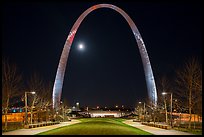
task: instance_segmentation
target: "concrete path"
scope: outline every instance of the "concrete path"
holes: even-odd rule
[[[170,129],[166,130],[168,129],[163,129],[155,127],[153,127],[140,124],[142,123],[137,122],[133,122],[132,118],[131,120],[127,120],[122,123],[124,123],[137,128],[142,130],[146,131],[155,135],[195,135],[190,133],[189,133],[176,130]]]
[[[81,121],[73,119],[70,121],[66,122],[62,122],[59,124],[48,126],[41,127],[29,129],[21,129],[7,132],[3,132],[2,135],[33,135],[43,132],[57,128],[73,124],[79,123]]]

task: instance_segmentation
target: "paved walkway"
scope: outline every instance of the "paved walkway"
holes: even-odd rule
[[[7,132],[3,132],[2,135],[33,135],[43,132],[57,128],[73,124],[81,122],[78,120],[73,119],[70,121],[66,122],[62,122],[59,124],[48,126],[34,128],[28,129],[21,129]]]
[[[140,124],[142,123],[137,122],[133,122],[132,118],[131,120],[127,120],[122,123],[124,123],[137,128],[142,130],[146,131],[155,135],[195,135],[190,133],[189,133],[176,130],[170,129],[166,130],[168,129],[163,129],[155,127],[153,127]]]

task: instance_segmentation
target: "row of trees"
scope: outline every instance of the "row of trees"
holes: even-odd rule
[[[188,111],[189,115],[190,115],[188,128],[191,129],[192,113],[197,114],[201,117],[202,117],[202,67],[198,59],[193,57],[186,61],[184,65],[179,67],[175,72],[175,76],[171,78],[167,78],[166,76],[162,76],[157,83],[158,94],[161,95],[162,92],[168,92],[173,93],[173,103],[175,109],[176,107],[177,111],[182,112]],[[169,101],[166,103],[170,104],[170,99],[164,100],[163,96],[158,96],[159,102],[165,101]]]
[[[3,58],[2,65],[2,110],[4,111],[5,117],[5,130],[7,130],[7,115],[9,107],[10,99],[16,96],[20,95],[19,92],[20,88],[19,85],[21,85],[22,76],[17,73],[17,69],[16,65],[12,64],[9,64],[8,60],[4,59]]]
[[[2,110],[5,116],[5,130],[7,130],[8,121],[7,118],[9,107],[12,104],[11,99],[15,98],[16,97],[24,99],[25,92],[35,92],[35,94],[29,97],[28,102],[28,106],[31,106],[29,110],[30,110],[31,114],[31,123],[32,121],[34,107],[37,112],[37,115],[41,113],[43,111],[48,112],[46,111],[53,107],[51,107],[52,103],[52,87],[51,83],[45,82],[37,73],[33,73],[28,80],[24,81],[23,80],[23,75],[19,73],[16,65],[11,63],[10,63],[8,59],[3,58],[2,63]]]
[[[188,59],[185,63],[185,64],[174,70],[175,71],[174,75],[169,76],[165,75],[161,76],[160,78],[156,80],[157,88],[158,100],[157,107],[153,108],[151,103],[146,100],[146,111],[148,110],[151,115],[151,119],[155,122],[155,120],[167,119],[166,118],[164,118],[168,116],[163,113],[165,115],[161,115],[160,111],[166,112],[166,111],[170,112],[171,107],[170,106],[170,95],[168,95],[162,96],[162,92],[172,93],[173,97],[172,103],[173,105],[173,109],[176,109],[177,114],[178,113],[189,113],[190,116],[188,124],[188,128],[191,129],[192,114],[197,114],[201,119],[202,117],[202,68],[201,64],[198,59],[197,59],[193,57]],[[140,109],[143,109],[141,105],[140,104]],[[139,110],[140,113],[144,111],[145,110],[140,111]],[[148,103],[149,105],[151,107],[148,107]],[[166,106],[164,105],[167,104]]]

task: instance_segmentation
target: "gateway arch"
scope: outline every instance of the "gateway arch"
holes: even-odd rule
[[[66,66],[69,54],[70,49],[74,38],[78,28],[85,17],[91,12],[97,9],[102,8],[107,8],[112,9],[116,11],[122,15],[126,20],[130,27],[133,33],[137,43],[142,60],[145,76],[148,93],[148,96],[151,103],[155,106],[157,105],[157,94],[155,82],[151,66],[150,62],[144,43],[142,38],[135,24],[131,18],[129,17],[127,13],[126,13],[120,8],[114,5],[108,4],[98,4],[89,8],[80,15],[80,16],[76,21],[71,30],[66,40],[61,56],[58,67],[54,84],[53,89],[52,102],[53,100],[53,109],[57,110],[59,106],[61,98],[62,90],[63,83]]]

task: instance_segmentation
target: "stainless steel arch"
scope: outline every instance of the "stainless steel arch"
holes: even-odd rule
[[[142,59],[146,82],[148,93],[149,98],[152,104],[155,106],[157,105],[157,94],[156,87],[152,70],[148,55],[143,41],[141,36],[136,26],[133,21],[128,15],[128,14],[118,7],[110,4],[98,4],[91,7],[84,12],[82,13],[73,26],[67,38],[63,49],[58,67],[54,85],[53,90],[53,96],[52,94],[53,100],[53,107],[54,109],[58,109],[61,97],[63,83],[65,70],[70,49],[74,38],[76,33],[79,26],[83,20],[88,14],[94,10],[101,8],[109,8],[114,10],[120,13],[126,20],[131,28],[139,48],[140,54]]]

